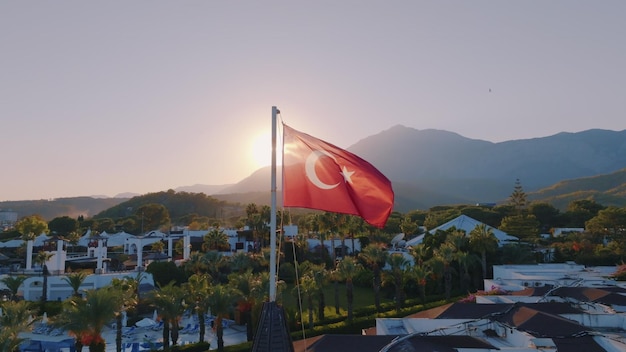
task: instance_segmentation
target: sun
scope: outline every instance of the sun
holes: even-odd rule
[[[259,168],[271,165],[271,133],[267,132],[263,132],[258,135],[252,139],[250,146],[250,154],[255,167]]]

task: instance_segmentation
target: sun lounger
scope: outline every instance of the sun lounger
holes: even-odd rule
[[[49,336],[58,336],[63,335],[64,332],[63,329],[59,328],[55,328],[51,330],[48,333]]]
[[[122,336],[126,338],[132,337],[134,333],[136,328],[133,325],[132,327],[124,328],[123,328],[122,332]]]
[[[188,323],[184,328],[179,330],[179,333],[183,334],[188,333],[186,332],[192,328],[192,327],[190,323]]]
[[[186,330],[183,334],[195,334],[199,333],[199,326],[200,325],[196,324],[191,328]]]
[[[162,320],[155,325],[151,327],[149,327],[150,330],[155,331],[160,331],[163,327],[164,326],[164,322]]]
[[[47,324],[41,323],[34,328],[32,332],[35,334],[46,334],[50,331],[50,327]]]

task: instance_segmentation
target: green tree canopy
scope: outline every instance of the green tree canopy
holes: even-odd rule
[[[37,215],[31,215],[21,219],[16,223],[15,228],[19,231],[22,236],[22,240],[32,240],[36,237],[43,233],[48,233],[48,223],[41,216]]]
[[[163,227],[169,227],[170,221],[170,216],[169,212],[167,208],[161,204],[151,203],[140,206],[136,211],[135,214],[141,223],[141,228],[143,232],[147,232],[155,230],[159,230]]]
[[[546,203],[532,203],[529,207],[529,212],[539,221],[540,227],[543,231],[548,232],[549,229],[556,227],[563,227],[562,218],[559,209],[550,204]]]
[[[568,221],[567,227],[584,227],[585,223],[589,220],[597,215],[599,211],[605,208],[604,206],[598,203],[593,200],[586,199],[582,199],[571,202],[568,206],[565,214]]]
[[[68,216],[60,216],[62,217],[57,217],[53,219],[48,223],[48,227],[51,233],[61,236],[66,236],[69,234],[78,230],[79,222],[75,219]]]
[[[597,215],[586,223],[587,230],[596,236],[606,236],[622,245],[626,243],[626,208],[609,207],[599,211]]]
[[[509,234],[517,237],[524,240],[532,240],[537,239],[539,232],[539,223],[534,215],[515,215],[509,216],[503,219],[499,229]]]
[[[520,179],[516,179],[514,189],[512,193],[509,198],[509,202],[516,210],[519,215],[524,209],[525,211],[527,204],[527,196],[523,189]]]

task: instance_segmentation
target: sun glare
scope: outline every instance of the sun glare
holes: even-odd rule
[[[252,141],[250,154],[254,163],[256,167],[263,167],[271,165],[271,135],[269,132],[265,133],[265,132],[255,137]]]

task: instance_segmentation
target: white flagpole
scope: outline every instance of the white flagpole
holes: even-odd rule
[[[269,278],[270,282],[269,293],[269,302],[275,302],[276,298],[276,218],[276,153],[277,115],[279,111],[274,105],[272,108],[272,144],[271,167],[271,202],[270,235],[270,273]]]

